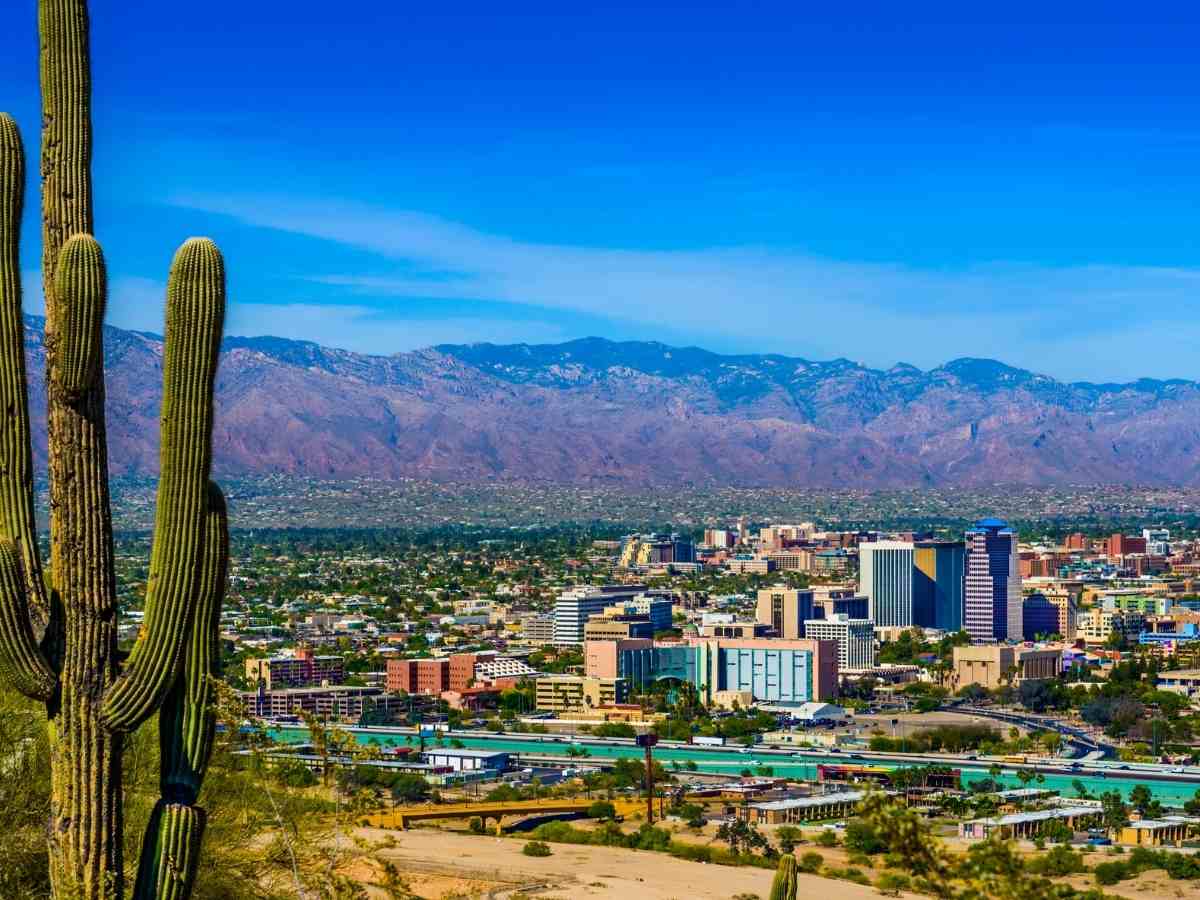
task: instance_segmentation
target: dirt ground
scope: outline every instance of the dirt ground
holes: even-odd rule
[[[1130,880],[1101,888],[1107,896],[1126,898],[1130,900],[1200,900],[1200,883],[1192,881],[1171,880],[1163,871],[1150,871]],[[1064,880],[1078,888],[1084,889],[1097,887],[1094,877],[1089,874]],[[1097,860],[1089,860],[1089,865],[1094,865]]]
[[[448,897],[482,897],[506,900],[527,897],[541,900],[587,898],[593,900],[729,900],[740,895],[768,897],[773,871],[748,867],[730,867],[684,861],[659,853],[598,846],[553,844],[551,857],[533,858],[522,855],[522,840],[419,829],[399,833],[360,828],[355,835],[375,844],[394,837],[394,846],[378,849],[378,856],[394,864],[414,891],[427,900],[441,900]],[[798,896],[820,897],[824,900],[864,900],[881,896],[874,888],[802,874]]]
[[[1010,724],[968,714],[942,711],[927,713],[886,713],[874,716],[857,715],[851,720],[859,729],[859,733],[865,737],[876,727],[887,737],[893,736],[892,719],[898,720],[894,733],[896,737],[906,737],[923,730],[941,725],[961,725],[968,724],[991,725],[1003,734],[1007,735]]]

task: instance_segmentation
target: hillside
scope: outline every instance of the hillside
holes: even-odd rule
[[[903,364],[881,372],[843,359],[820,362],[776,355],[730,356],[648,342],[616,343],[594,338],[555,345],[447,345],[386,357],[369,356],[276,338],[229,338],[217,384],[216,469],[221,474],[286,473],[324,478],[358,476],[468,481],[495,479],[637,486],[703,484],[885,488],[926,485],[1043,484],[1200,484],[1197,449],[1200,444],[1200,385],[1193,382],[1144,380],[1128,384],[1066,383],[990,360],[960,358],[928,372]],[[155,472],[162,345],[158,336],[107,328],[110,464],[118,475]],[[43,423],[41,321],[29,318],[27,335],[35,417]]]

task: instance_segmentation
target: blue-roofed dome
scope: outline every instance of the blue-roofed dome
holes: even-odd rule
[[[994,518],[985,518],[976,522],[973,530],[985,530],[989,531],[1002,530],[1009,530],[1009,525],[1005,520]]]

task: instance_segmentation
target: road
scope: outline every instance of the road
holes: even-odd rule
[[[702,772],[735,775],[744,770],[770,765],[775,775],[816,781],[818,764],[827,763],[843,764],[944,765],[962,770],[965,781],[987,778],[994,761],[939,754],[905,754],[868,752],[837,752],[776,749],[759,746],[747,751],[729,747],[710,747],[664,741],[655,748],[655,757],[667,767],[691,762]],[[1045,787],[1074,797],[1076,781],[1093,794],[1115,789],[1126,795],[1137,784],[1147,784],[1156,798],[1175,807],[1192,798],[1200,786],[1200,767],[1175,767],[1105,762],[1042,761],[1027,763],[1002,762],[1000,782],[1008,786],[1022,786],[1015,773],[1025,768],[1042,774]],[[641,759],[643,751],[627,739],[569,738],[557,736],[518,734],[495,734],[471,731],[446,734],[445,740],[459,740],[466,748],[487,749],[521,756],[552,756],[566,758],[566,748],[572,744],[588,752],[589,757],[571,759],[577,765],[623,758]],[[349,728],[359,742],[398,747],[413,739],[412,728]],[[297,743],[307,739],[307,731],[301,727],[281,727],[270,730],[278,741]]]

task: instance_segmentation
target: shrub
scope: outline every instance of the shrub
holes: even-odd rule
[[[1172,879],[1183,879],[1192,880],[1200,878],[1200,865],[1195,856],[1178,853],[1164,853],[1158,855],[1162,861],[1162,866]]]
[[[853,867],[848,867],[844,869],[831,869],[826,873],[830,876],[839,878],[859,884],[868,885],[871,883],[869,877],[860,869]]]
[[[1057,845],[1044,855],[1028,861],[1027,867],[1032,873],[1052,877],[1060,877],[1087,871],[1082,855],[1073,851],[1067,846]]]
[[[586,844],[594,842],[590,833],[576,828],[565,822],[556,821],[542,824],[533,830],[532,836],[539,840],[559,843]]]
[[[802,855],[798,861],[798,868],[807,873],[816,873],[823,867],[824,859],[820,853],[813,852],[809,852]]]
[[[670,855],[684,860],[708,863],[713,860],[712,848],[707,846],[685,843],[672,842],[668,848]]]
[[[533,857],[547,857],[551,855],[551,849],[547,843],[541,841],[533,840],[526,843],[522,849],[522,854]]]
[[[776,834],[780,849],[784,853],[792,853],[796,846],[804,841],[803,834],[800,829],[789,825],[782,825],[777,829]]]
[[[844,845],[850,851],[867,855],[872,855],[884,852],[888,847],[871,825],[865,822],[856,820],[847,824],[844,835]]]
[[[587,816],[594,819],[616,819],[616,811],[613,803],[605,800],[597,800],[588,807]]]
[[[471,832],[475,834],[485,834],[485,825],[481,817],[473,816],[468,821],[468,827]]]
[[[1118,861],[1100,863],[1095,867],[1094,872],[1097,883],[1106,886],[1116,884],[1132,876],[1130,868],[1126,863]]]
[[[670,833],[663,829],[654,827],[648,824],[643,824],[638,831],[629,837],[631,846],[637,849],[659,851],[666,851],[671,843]]]
[[[839,841],[836,833],[831,829],[823,829],[818,834],[814,840],[815,844],[822,847],[830,848],[838,846]]]
[[[630,839],[620,828],[616,823],[610,820],[605,820],[600,826],[591,832],[591,843],[603,846],[628,846]],[[586,835],[587,831],[582,833]]]
[[[901,892],[909,889],[911,885],[911,879],[906,875],[898,873],[887,872],[879,876],[875,883],[876,888],[883,894],[895,896]]]

